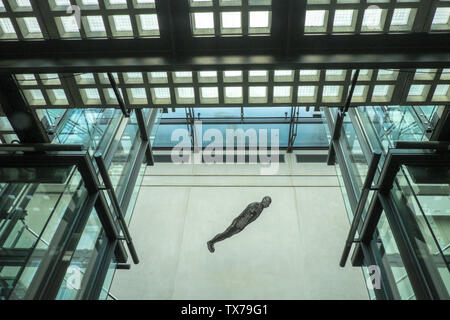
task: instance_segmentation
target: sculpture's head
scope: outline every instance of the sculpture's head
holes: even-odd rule
[[[262,200],[262,202],[261,202],[264,207],[265,208],[269,207],[272,201],[270,197],[269,196],[265,196]]]

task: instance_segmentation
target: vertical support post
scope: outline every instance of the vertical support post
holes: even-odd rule
[[[111,181],[104,162],[101,153],[97,153],[93,156],[96,162],[99,169],[100,174],[105,185],[105,187],[109,194],[119,220],[119,223],[124,235],[124,239],[126,242],[134,263],[137,264],[139,263],[139,259],[135,248],[124,217],[120,204],[114,191],[114,188]]]
[[[356,70],[352,80],[352,83],[344,107],[340,108],[339,109],[337,114],[336,121],[332,134],[332,141],[330,145],[327,161],[327,165],[335,165],[335,156],[334,143],[339,140],[345,116],[350,106],[353,95],[358,79],[360,73],[360,69]]]
[[[109,80],[116,97],[120,107],[125,117],[128,118],[130,117],[130,113],[125,106],[124,102],[120,93],[117,86],[116,82],[112,73],[107,73],[108,77]]]

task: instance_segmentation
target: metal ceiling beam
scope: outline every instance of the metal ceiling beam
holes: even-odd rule
[[[4,113],[8,119],[19,139],[23,143],[49,143],[50,141],[49,137],[43,125],[36,114],[36,111],[31,109],[26,101],[13,76],[4,76],[0,78],[0,103]]]
[[[417,34],[347,35],[319,35],[299,36],[295,42],[285,40],[283,44],[271,37],[231,37],[191,38],[187,41],[176,42],[176,47],[164,39],[75,40],[16,41],[2,43],[2,49],[0,53],[0,73],[39,72],[109,72],[197,70],[222,70],[232,68],[239,68],[245,70],[263,67],[269,69],[288,67],[297,69],[304,68],[324,69],[329,68],[351,69],[356,68],[440,68],[450,66],[450,42],[446,34]]]

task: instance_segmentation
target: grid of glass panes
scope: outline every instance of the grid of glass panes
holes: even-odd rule
[[[386,33],[450,31],[450,2],[447,0],[432,1],[428,0],[307,0],[307,8],[305,18],[305,33],[309,34],[360,33]]]
[[[253,70],[247,71],[237,70],[215,71],[141,72],[113,73],[124,103],[128,106],[134,107],[171,106],[175,107],[204,106],[289,106],[301,105],[314,106],[340,106],[344,105],[355,70]],[[423,105],[450,102],[450,69],[437,69],[395,70],[386,69],[374,70],[361,70],[351,103],[366,105]],[[118,107],[118,102],[106,73],[85,73],[81,74],[24,74],[16,75],[19,84],[29,104],[36,108],[93,107]]]
[[[188,0],[190,5],[190,11],[191,29],[194,36],[250,35],[270,35],[271,30],[272,16],[271,8],[272,0]]]
[[[38,0],[39,8],[33,8],[33,3],[28,0],[0,0],[0,39],[14,39],[21,40],[43,38],[47,39],[56,38],[117,38],[124,37],[133,38],[160,37],[158,18],[154,0]]]

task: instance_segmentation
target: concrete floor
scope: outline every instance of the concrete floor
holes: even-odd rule
[[[258,165],[184,165],[160,164],[148,169],[140,192],[130,227],[141,261],[130,270],[117,270],[110,292],[120,299],[369,299],[361,269],[348,266],[343,269],[338,266],[339,259],[348,230],[349,224],[334,167],[313,163],[296,163],[293,157],[288,157],[277,176],[260,176]],[[225,230],[231,222],[249,203],[260,200],[267,195],[272,196],[272,205],[264,211],[260,217],[242,232],[216,245],[216,253],[210,254],[205,243],[215,235]]]

